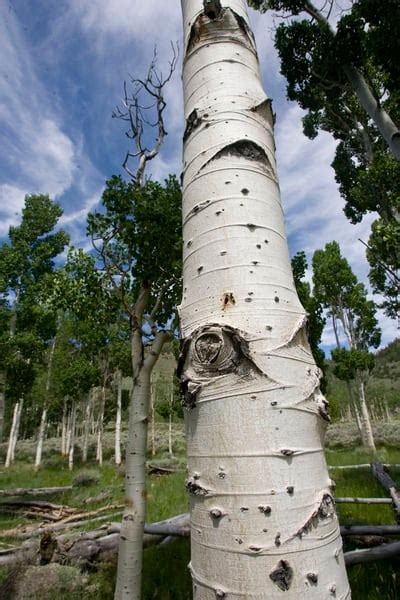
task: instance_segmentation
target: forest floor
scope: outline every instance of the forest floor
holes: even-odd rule
[[[114,507],[123,503],[124,469],[113,465],[112,432],[106,432],[103,467],[94,464],[94,438],[88,464],[82,465],[78,450],[76,465],[71,473],[68,469],[68,460],[59,456],[59,439],[46,440],[43,467],[35,473],[32,469],[34,442],[22,442],[17,449],[17,462],[7,470],[0,466],[0,488],[67,486],[72,485],[72,489],[61,494],[45,497],[46,501],[87,511],[94,511],[105,506]],[[78,568],[59,565],[26,568],[22,565],[0,568],[0,597],[9,600],[61,600],[67,593],[69,600],[112,600],[115,577],[115,563],[103,563],[85,567],[83,574]],[[182,424],[175,424],[173,434],[173,459],[168,456],[168,433],[166,424],[157,424],[155,439],[157,454],[149,459],[149,464],[172,468],[174,473],[161,475],[151,474],[148,481],[148,522],[158,521],[189,510],[184,483],[186,475],[185,464],[185,444]],[[187,539],[179,539],[170,544],[152,547],[145,550],[143,600],[190,600],[192,596],[190,576],[187,567],[189,560],[189,543]],[[387,493],[373,477],[370,470],[336,470],[334,465],[369,463],[369,456],[359,447],[348,448],[346,425],[346,443],[340,444],[345,447],[327,450],[327,462],[332,468],[332,476],[336,483],[336,496],[387,497]],[[354,566],[349,569],[353,600],[400,600],[400,559]],[[390,505],[377,506],[338,504],[339,519],[342,525],[359,524],[395,524],[394,514]],[[27,518],[20,511],[10,512],[2,511],[0,506],[0,550],[16,544],[12,538],[4,535],[6,531],[28,522]],[[383,463],[400,464],[400,444],[380,445],[377,458]],[[400,487],[400,470],[393,469],[390,473]],[[114,523],[120,519],[119,508],[110,509]],[[354,549],[355,545],[345,541],[345,551]],[[9,502],[11,498],[0,498],[0,503]],[[91,528],[102,526],[102,521],[94,523]],[[399,422],[391,429],[399,431]],[[340,428],[336,428],[336,443],[338,437]],[[90,529],[89,524],[80,530]]]

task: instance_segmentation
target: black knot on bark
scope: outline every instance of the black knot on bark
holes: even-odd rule
[[[289,590],[292,582],[293,576],[293,570],[287,561],[281,560],[276,568],[270,575],[270,579],[274,582],[277,587],[283,591]]]
[[[222,12],[222,8],[220,0],[203,0],[204,13],[210,20],[214,20],[218,18]]]

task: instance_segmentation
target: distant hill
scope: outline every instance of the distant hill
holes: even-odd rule
[[[368,404],[372,408],[372,412],[378,417],[386,411],[385,405],[387,405],[390,415],[400,415],[400,338],[397,338],[386,347],[378,351],[375,355],[375,366],[371,374],[367,387],[366,392]],[[348,404],[348,393],[346,383],[336,378],[333,374],[333,365],[332,361],[327,361],[327,397],[330,402],[331,408],[331,417],[336,420],[346,413]]]

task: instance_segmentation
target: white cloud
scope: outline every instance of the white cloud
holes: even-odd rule
[[[48,89],[45,74],[38,69],[22,26],[11,9],[2,3],[0,7],[0,95],[2,99],[0,106],[0,129],[3,142],[0,148],[0,213],[1,217],[0,236],[5,235],[10,224],[14,224],[20,220],[16,213],[20,214],[25,194],[38,193],[49,194],[52,198],[59,199],[74,186],[77,192],[89,195],[93,192],[93,185],[98,188],[100,175],[85,154],[82,133],[77,127],[72,136],[67,133],[67,126],[73,130],[73,124],[64,121],[63,112],[56,104],[54,94]],[[74,219],[70,218],[70,228]]]
[[[16,225],[20,219],[20,215],[24,202],[24,200],[27,190],[15,186],[4,184],[0,186],[0,237],[6,236],[11,225]]]

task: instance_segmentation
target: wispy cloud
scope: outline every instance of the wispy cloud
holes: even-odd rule
[[[2,136],[2,144],[0,148],[0,161],[2,166],[0,173],[0,212],[2,219],[0,235],[4,235],[9,225],[15,223],[17,218],[16,212],[20,212],[25,194],[30,193],[40,193],[49,194],[52,198],[59,199],[74,186],[81,188],[85,187],[86,171],[79,170],[81,163],[87,161],[82,155],[82,148],[80,144],[80,133],[74,140],[68,132],[67,124],[57,105],[42,73],[38,72],[35,64],[21,24],[10,7],[3,2],[0,6],[0,46],[1,50],[0,73],[0,94],[2,101],[0,108],[0,129]]]

